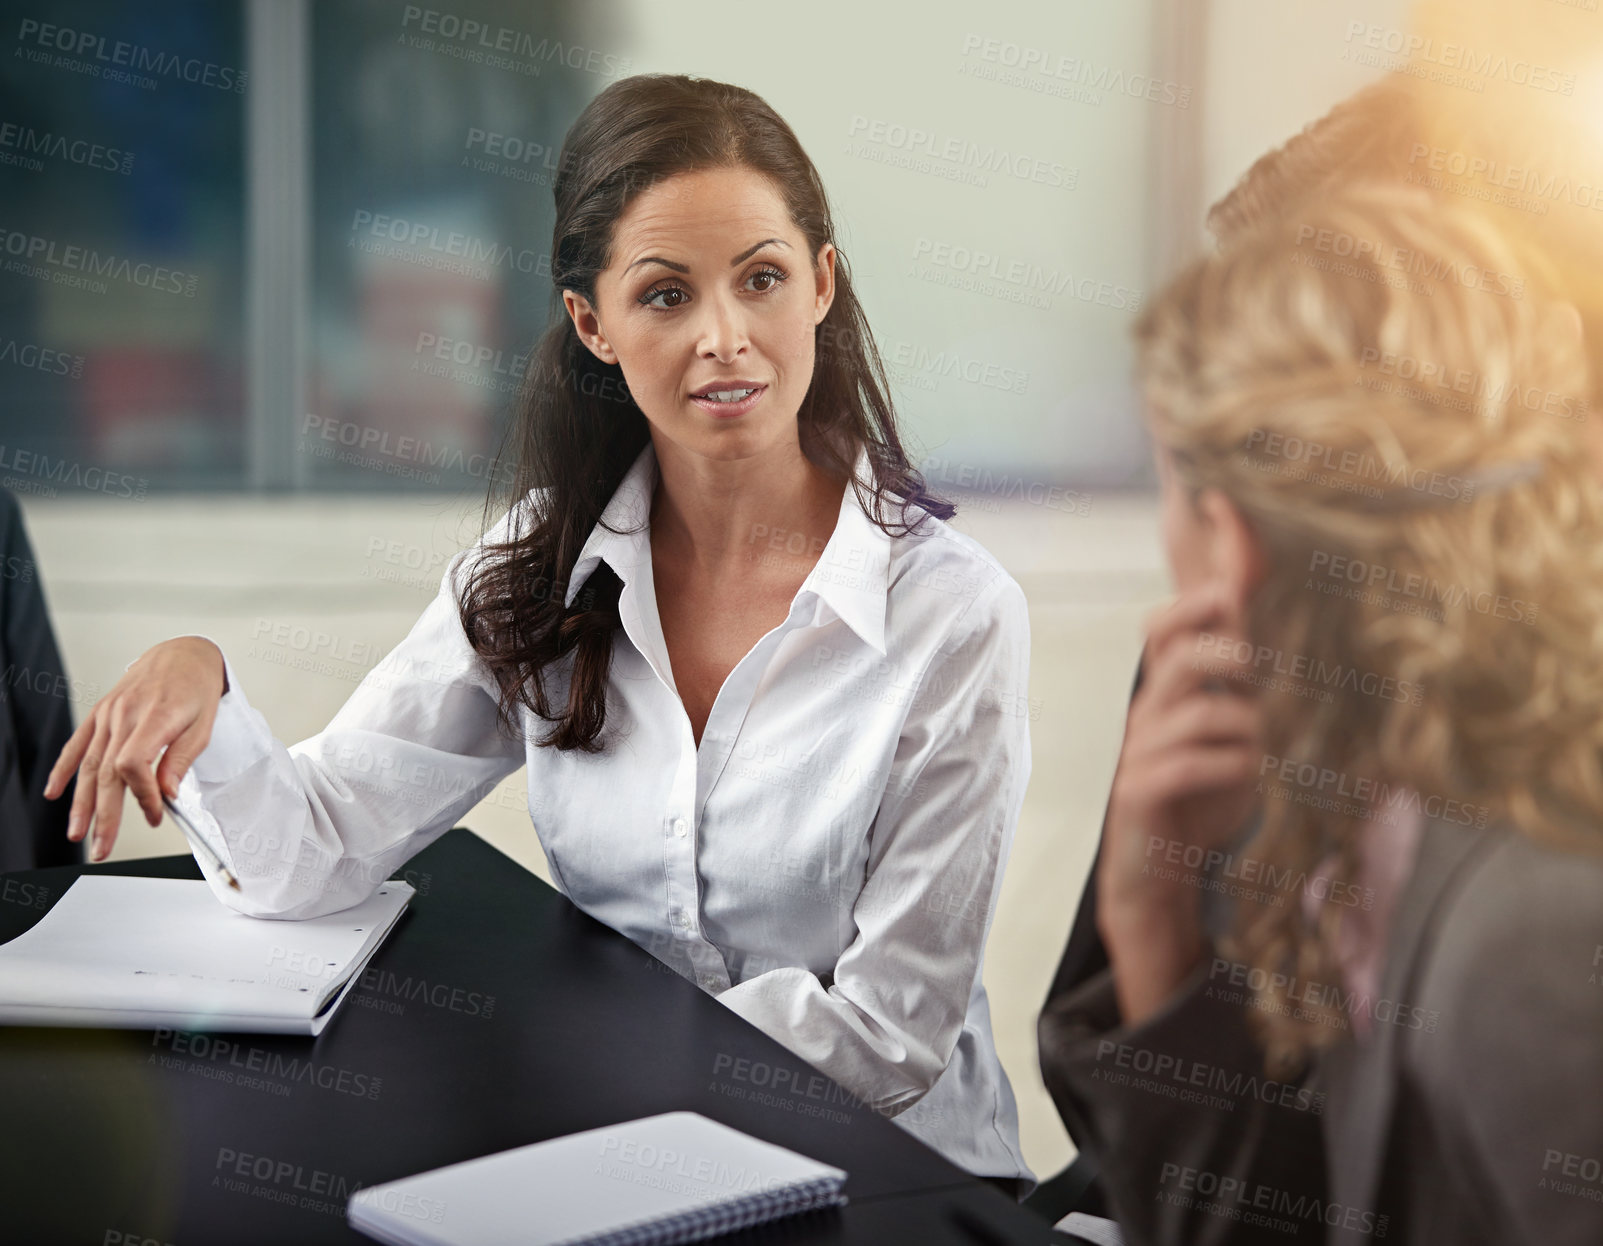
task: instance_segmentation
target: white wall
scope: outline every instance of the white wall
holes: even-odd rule
[[[632,72],[683,72],[735,82],[757,91],[789,122],[816,163],[832,198],[868,315],[886,356],[950,353],[1028,375],[1025,395],[905,368],[899,392],[908,424],[936,458],[1028,471],[1037,479],[1118,484],[1144,469],[1145,453],[1130,409],[1128,332],[1134,313],[1095,303],[1095,281],[1144,292],[1143,198],[1148,127],[1159,104],[1035,73],[1021,87],[974,76],[1035,52],[1055,66],[1062,56],[1084,60],[1093,72],[1145,75],[1149,64],[1147,3],[1072,4],[935,0],[914,6],[831,1],[766,9],[741,0],[702,0],[669,4],[626,0],[609,35],[632,59]],[[930,261],[938,244],[995,255],[997,268],[1033,267],[1039,280],[1091,279],[1091,302],[1060,292],[1042,309],[935,283],[962,270]],[[950,141],[1042,165],[1047,185],[992,172],[984,187],[951,179],[975,170],[959,161],[928,161],[929,172],[881,163],[910,153],[888,141],[870,141],[876,123],[925,131],[939,151]],[[1053,98],[1037,88],[1076,90],[1080,98]],[[1008,293],[1029,293],[1022,284],[996,281]]]
[[[1378,78],[1378,72],[1349,58],[1348,23],[1362,22],[1407,29],[1413,0],[1210,0],[1211,10],[1206,57],[1207,70],[1203,106],[1204,131],[1203,194],[1208,204],[1223,196],[1259,156],[1280,144],[1345,97]]]

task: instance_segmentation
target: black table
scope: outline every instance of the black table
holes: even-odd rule
[[[414,857],[402,874],[419,892],[334,1021],[317,1037],[0,1027],[0,1241],[128,1246],[223,1246],[230,1243],[364,1243],[343,1219],[348,1195],[361,1187],[519,1145],[671,1110],[688,1109],[846,1170],[849,1207],[780,1221],[719,1240],[734,1243],[983,1243],[1060,1241],[1040,1219],[940,1157],[620,934],[588,917],[550,887],[463,827]],[[80,872],[199,878],[193,857],[179,856],[0,875],[0,943],[31,927]],[[294,924],[285,922],[285,947],[293,954]]]

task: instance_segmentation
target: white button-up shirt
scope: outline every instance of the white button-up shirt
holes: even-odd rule
[[[186,776],[179,798],[242,879],[239,892],[206,875],[223,903],[253,916],[308,917],[353,905],[443,833],[521,763],[527,764],[530,812],[556,884],[577,906],[630,938],[960,1166],[977,1174],[1033,1178],[1020,1155],[1015,1098],[996,1054],[980,967],[1029,771],[1027,605],[1018,584],[974,540],[929,517],[916,534],[892,536],[871,522],[848,484],[833,534],[780,622],[730,672],[712,706],[699,748],[676,690],[657,609],[648,522],[657,464],[649,443],[618,488],[580,555],[566,592],[569,603],[601,560],[623,581],[608,687],[604,752],[561,751],[532,742],[549,727],[523,710],[521,740],[497,732],[495,685],[462,631],[455,596],[468,550],[451,560],[438,593],[404,641],[372,670],[323,732],[286,750],[248,703],[232,667],[210,742]],[[753,536],[765,551],[795,550],[803,538],[777,531]],[[564,704],[569,658],[552,667],[554,702]],[[503,536],[512,514],[484,539]]]

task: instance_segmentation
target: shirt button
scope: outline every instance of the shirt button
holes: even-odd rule
[[[684,818],[676,818],[673,824],[673,830],[676,836],[680,838],[685,838],[688,834],[688,824]]]
[[[671,919],[674,926],[682,928],[687,925],[687,919],[683,910],[675,909],[671,915]]]
[[[710,991],[718,988],[718,982],[716,978],[710,975],[705,975],[702,979],[702,984],[703,988]]]

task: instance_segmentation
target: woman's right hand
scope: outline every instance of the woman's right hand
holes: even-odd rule
[[[161,795],[176,796],[180,780],[208,742],[221,698],[227,690],[225,667],[220,649],[207,639],[187,635],[157,644],[135,661],[111,690],[93,708],[68,741],[51,770],[44,792],[46,799],[58,799],[75,770],[78,777],[68,825],[68,840],[81,841],[95,823],[89,859],[99,861],[110,852],[119,828],[125,790],[131,790],[151,826],[159,825],[163,810]]]
[[[1142,685],[1133,699],[1110,798],[1098,868],[1098,926],[1109,952],[1123,1017],[1132,1026],[1158,1010],[1205,954],[1195,862],[1229,844],[1253,811],[1262,756],[1261,711],[1249,664],[1236,658],[1246,637],[1245,605],[1213,582],[1187,593],[1156,615],[1148,630]]]

